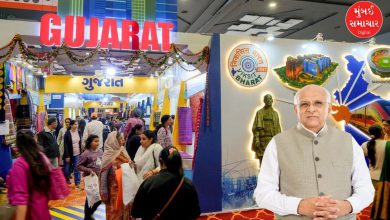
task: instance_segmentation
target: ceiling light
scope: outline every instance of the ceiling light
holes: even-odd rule
[[[273,20],[274,18],[275,17],[270,17],[262,16],[260,17],[253,22],[251,23],[254,25],[264,25],[269,22]]]
[[[226,32],[225,33],[225,34],[234,35],[247,35],[247,32],[237,31],[228,31]]]
[[[265,29],[251,28],[252,29],[248,29],[245,33],[250,34],[256,34],[260,32],[267,32],[267,30]]]
[[[280,35],[284,33],[285,32],[281,32],[277,31],[276,32],[272,32],[273,36],[275,36],[275,37]]]
[[[247,22],[252,22],[259,18],[259,16],[251,15],[247,15],[243,16],[240,20],[240,21]]]
[[[269,41],[273,41],[275,39],[273,35],[271,34],[267,36],[267,40]]]
[[[229,28],[228,26],[228,30],[234,30],[245,31],[250,28],[254,26],[251,24],[240,24],[238,25],[231,25]]]
[[[106,69],[106,74],[110,76],[114,76],[116,72],[115,68],[111,67],[110,67]]]
[[[277,3],[275,2],[270,2],[269,5],[270,8],[275,8],[277,5]]]
[[[283,23],[277,23],[276,25],[282,28],[283,29],[288,29],[302,22],[303,22],[303,20],[297,19],[289,19],[289,20]]]
[[[265,25],[269,26],[272,26],[280,22],[280,20],[273,20],[271,21]]]
[[[269,27],[265,30],[267,30],[267,32],[272,32],[277,31],[281,29],[280,27],[272,26],[273,27]]]

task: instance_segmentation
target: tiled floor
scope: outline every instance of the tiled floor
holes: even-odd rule
[[[49,211],[51,215],[54,220],[83,220],[84,218],[84,206],[68,206],[66,207],[59,207],[53,208]],[[102,203],[94,214],[94,218],[97,220],[104,220],[106,219],[105,212],[105,207]]]

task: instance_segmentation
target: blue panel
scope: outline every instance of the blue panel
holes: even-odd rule
[[[177,12],[177,6],[175,5],[168,5],[160,4],[156,4],[156,11],[167,11],[175,13]]]
[[[1,160],[0,167],[0,177],[2,177],[5,181],[6,177],[6,176],[12,165],[11,152],[9,147],[2,144],[3,142],[3,137],[4,136],[0,137],[0,162]]]
[[[64,94],[60,93],[52,93],[51,96],[51,102],[49,106],[49,108],[64,108]]]
[[[355,139],[358,143],[360,145],[365,142],[369,140],[369,138],[356,128],[351,125],[346,125],[345,127],[345,131],[351,134]]]
[[[342,89],[341,94],[343,102],[344,103],[340,103],[341,100],[338,91],[335,92],[335,96],[337,101],[341,104],[346,104],[350,101],[358,97],[362,94],[366,92],[368,88],[368,84],[363,77],[364,73],[363,69],[364,61],[358,61],[353,55],[349,55],[345,57],[348,62],[347,66],[348,70],[351,74],[351,76],[346,86]],[[352,111],[369,102],[380,99],[380,97],[371,93],[367,93],[367,94],[355,101],[346,106]],[[352,86],[356,79],[356,83],[354,87]],[[347,95],[350,91],[350,94],[347,98]],[[359,74],[361,69],[361,74]]]
[[[222,210],[222,170],[221,153],[222,149],[221,136],[221,95],[220,44],[220,34],[213,34],[211,46],[210,63],[208,73],[209,81],[209,89],[208,87],[210,121],[209,126],[206,125],[206,107],[207,99],[203,105],[202,112],[199,139],[194,166],[193,177],[193,182],[195,185],[198,192],[201,210],[203,213],[208,212],[216,212]]]

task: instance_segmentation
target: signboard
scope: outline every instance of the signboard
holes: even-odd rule
[[[108,77],[110,78],[87,76],[76,76],[72,77],[68,76],[47,76],[45,84],[45,93],[102,93],[100,94],[109,93],[118,93],[122,94],[137,93],[153,93],[157,92],[157,81],[155,78],[143,77],[136,77],[132,78],[126,77]]]
[[[346,25],[349,31],[355,36],[359,38],[370,38],[376,35],[380,30],[382,26],[383,22],[383,18],[382,13],[379,7],[375,4],[369,1],[359,1],[352,5],[347,11],[345,19]]]
[[[99,101],[91,101],[87,102],[84,102],[83,107],[87,109],[90,108],[108,109],[116,109],[120,108],[121,104],[125,103],[126,102],[110,101],[105,102]]]
[[[240,85],[246,87],[254,87],[262,83],[266,76],[268,71],[268,64],[265,55],[259,48],[252,44],[241,44],[233,49],[230,54],[228,61],[228,66],[229,72],[234,81]]]
[[[65,16],[65,26],[64,31],[61,26],[63,22],[58,14],[51,14],[42,15],[40,27],[40,40],[43,45],[51,47],[52,46],[61,46],[61,39],[64,35],[64,42],[68,47],[77,48],[84,46],[88,48],[95,48],[99,45],[103,49],[108,49],[111,45],[111,49],[120,50],[147,50],[168,52],[170,48],[170,31],[174,28],[174,24],[169,22],[161,22],[145,21],[142,25],[142,35],[140,32],[140,24],[134,20],[120,20],[120,25],[117,20],[118,19],[108,18],[103,19],[102,29],[99,29],[100,23],[99,19],[95,17],[89,17],[89,37],[87,42],[85,41],[86,25],[86,18],[81,16]],[[161,30],[161,39],[158,38],[157,30]],[[118,28],[121,28],[121,33],[119,36]]]

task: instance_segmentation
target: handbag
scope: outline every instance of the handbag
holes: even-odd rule
[[[173,199],[176,195],[183,184],[184,180],[184,177],[183,177],[180,182],[178,186],[167,202],[164,206],[160,211],[153,219],[154,220],[158,220],[163,212],[164,212],[169,205],[172,201]]]
[[[84,178],[85,186],[85,191],[87,195],[87,199],[89,207],[91,207],[97,202],[101,200],[99,189],[99,179],[97,175],[89,175]]]
[[[70,193],[70,190],[67,183],[62,170],[61,168],[56,168],[52,167],[50,171],[50,187],[49,194],[48,196],[49,200],[62,200],[66,198]]]
[[[121,163],[122,173],[123,200],[123,204],[126,205],[133,202],[137,192],[140,185],[140,180],[139,180],[137,175],[135,172],[134,168],[132,168],[128,163],[124,163],[122,165]]]
[[[48,165],[49,167],[50,183],[50,187],[48,197],[49,200],[62,200],[66,198],[70,193],[70,190],[66,181],[65,177],[61,168],[57,168],[52,166],[49,160],[46,156],[42,155],[42,156]]]

